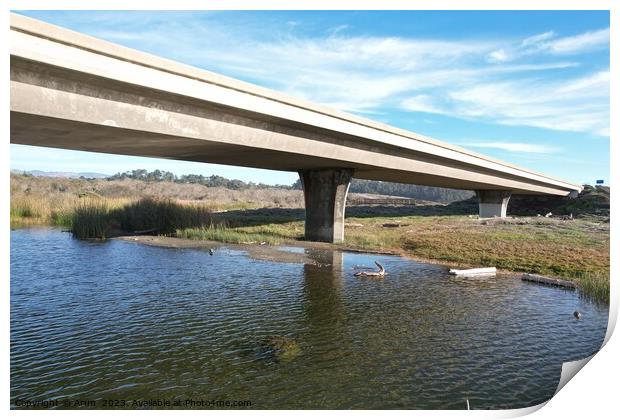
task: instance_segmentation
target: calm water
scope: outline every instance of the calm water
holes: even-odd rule
[[[205,251],[164,249],[120,241],[90,242],[72,240],[70,235],[53,229],[25,229],[11,231],[11,405],[18,399],[147,400],[151,399],[250,400],[253,408],[465,408],[467,398],[473,408],[518,408],[540,403],[551,397],[558,383],[562,362],[586,357],[599,350],[606,331],[608,308],[581,299],[578,293],[523,282],[514,276],[499,276],[493,279],[457,280],[446,275],[446,267],[418,263],[402,258],[346,253],[293,250],[306,253],[320,265],[275,263],[250,259],[242,251],[219,248],[212,257]],[[302,352],[290,361],[277,361],[260,347],[270,334],[296,338]],[[353,276],[356,266],[371,266],[376,258],[383,262],[389,274],[384,281],[362,280]],[[584,317],[576,321],[571,313],[578,308]]]

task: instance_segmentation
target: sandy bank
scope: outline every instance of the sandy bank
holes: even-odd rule
[[[245,251],[250,258],[260,260],[287,263],[313,264],[317,263],[303,253],[292,252],[280,249],[280,246],[263,245],[259,244],[235,244],[204,240],[189,239],[161,236],[127,235],[113,238],[113,239],[139,243],[144,245],[168,248],[183,249],[200,249],[207,250],[211,249],[216,250],[221,247]],[[332,244],[324,243],[301,241],[291,241],[281,245],[282,246],[289,246],[307,249],[328,250],[335,250],[345,252],[357,252],[369,254],[388,255],[401,255],[400,253],[388,251],[378,251],[353,249]]]

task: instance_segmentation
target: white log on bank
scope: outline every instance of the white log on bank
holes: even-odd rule
[[[496,274],[496,267],[488,267],[484,268],[478,268],[458,270],[459,269],[450,269],[449,274],[460,276],[491,276]]]
[[[522,275],[522,280],[532,282],[555,286],[568,288],[571,289],[575,289],[576,287],[575,283],[565,280],[559,279],[533,274],[526,273]]]

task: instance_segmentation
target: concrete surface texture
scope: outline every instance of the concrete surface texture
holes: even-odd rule
[[[314,170],[300,171],[299,175],[303,185],[306,211],[305,226],[305,240],[339,243],[344,240],[344,222],[346,198],[353,172],[351,169],[329,169],[327,170]]]
[[[507,206],[511,195],[511,191],[501,190],[479,190],[475,192],[479,201],[479,217],[483,218],[506,217]]]

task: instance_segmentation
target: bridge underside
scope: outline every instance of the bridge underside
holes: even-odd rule
[[[265,133],[249,127],[240,127],[232,130],[245,133],[224,134],[225,138],[233,138],[245,134],[250,141],[238,143],[216,141],[117,127],[113,125],[117,121],[110,119],[104,120],[105,124],[96,124],[12,111],[10,118],[11,143],[74,150],[200,162],[296,172],[300,171],[339,168],[355,168],[355,178],[471,190],[498,189],[504,180],[512,187],[504,187],[520,194],[565,194],[567,192],[541,185],[536,191],[516,177],[514,181],[498,179],[492,172],[476,174],[471,172],[467,165],[459,165],[456,161],[452,167],[444,166],[425,154],[412,154],[406,158],[381,151],[365,151],[346,146],[321,143],[299,146],[292,143],[290,147],[270,148],[250,140]],[[222,128],[231,130],[230,126],[213,129],[214,137],[221,135],[218,131]],[[311,138],[297,137],[297,142],[302,140],[314,143]],[[314,154],[317,149],[327,149],[325,154]],[[291,140],[282,138],[280,144]],[[275,133],[274,137],[287,137]],[[352,163],[357,155],[361,158]]]
[[[481,203],[480,217],[504,217],[506,213],[507,197],[502,203],[496,204],[497,187],[489,184],[425,173],[419,173],[403,170],[389,170],[368,165],[358,165],[353,169],[350,162],[305,154],[300,154],[293,157],[287,152],[247,146],[233,145],[121,128],[112,126],[86,123],[16,112],[11,112],[11,143],[86,151],[203,162],[299,172],[304,188],[306,207],[306,238],[313,241],[340,242],[344,239],[344,220],[346,196],[351,178],[354,174],[356,178],[476,190]],[[509,196],[511,190],[498,190]]]

